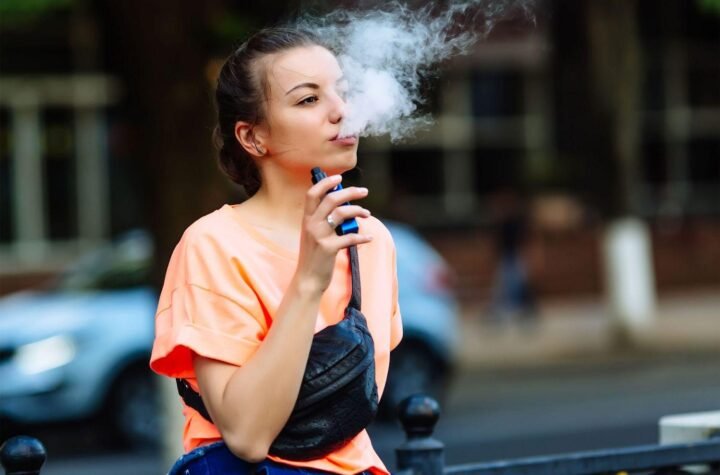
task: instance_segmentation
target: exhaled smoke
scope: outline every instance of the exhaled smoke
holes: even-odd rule
[[[477,40],[489,34],[496,23],[520,12],[526,17],[532,19],[532,0],[470,0],[449,2],[439,12],[437,6],[413,10],[394,1],[381,9],[369,11],[336,11],[322,18],[304,18],[299,23],[300,27],[314,32],[320,36],[337,55],[348,83],[347,99],[348,109],[342,125],[341,136],[355,135],[366,136],[388,134],[393,141],[412,135],[417,129],[431,123],[431,118],[418,112],[418,106],[423,103],[423,81],[439,63],[453,56],[467,52]]]

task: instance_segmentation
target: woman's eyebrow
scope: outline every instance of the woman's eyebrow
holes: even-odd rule
[[[307,83],[302,83],[295,86],[286,92],[285,96],[289,94],[293,91],[300,88],[307,87],[314,89],[319,89],[320,87],[318,84],[306,82]]]

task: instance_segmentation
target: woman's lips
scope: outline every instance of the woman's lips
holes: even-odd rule
[[[330,140],[333,144],[345,146],[351,146],[356,144],[357,142],[357,136],[348,136],[344,137],[334,137],[336,138]]]

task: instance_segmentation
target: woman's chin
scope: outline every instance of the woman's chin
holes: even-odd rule
[[[340,174],[349,171],[356,167],[357,163],[357,154],[355,150],[351,153],[349,152],[341,157],[336,156],[326,162],[325,166],[320,165],[328,175],[335,174]]]

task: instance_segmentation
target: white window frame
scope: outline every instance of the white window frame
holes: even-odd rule
[[[109,178],[108,167],[106,108],[118,101],[120,88],[117,81],[111,76],[86,74],[57,76],[0,76],[0,106],[9,110],[9,133],[11,138],[10,159],[12,163],[12,209],[13,235],[9,244],[0,245],[0,275],[34,272],[51,272],[61,268],[87,245],[100,243],[108,239],[110,226]],[[42,110],[50,107],[66,108],[73,111],[76,153],[78,236],[74,239],[60,241],[48,239],[42,166],[43,147]]]

